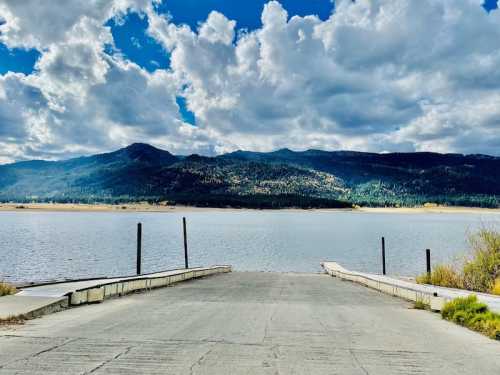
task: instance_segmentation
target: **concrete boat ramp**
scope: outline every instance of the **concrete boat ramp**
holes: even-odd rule
[[[168,271],[137,276],[112,278],[107,278],[68,282],[52,283],[24,288],[15,295],[3,297],[0,301],[0,321],[14,317],[32,318],[59,311],[68,307],[89,303],[97,303],[115,296],[121,296],[138,291],[149,290],[160,287],[164,287],[178,282],[231,271],[231,266],[216,266],[205,268],[196,268]]]
[[[159,288],[147,293],[135,293],[123,298],[112,298],[104,303],[82,306],[28,321],[23,325],[0,327],[0,374],[267,374],[337,374],[341,375],[444,374],[498,374],[500,366],[500,343],[441,319],[439,315],[411,308],[411,303],[353,282],[345,282],[343,278],[320,274],[224,272],[216,276],[178,283],[172,288]],[[88,292],[106,285],[90,283],[79,290]],[[90,294],[106,295],[106,290]]]

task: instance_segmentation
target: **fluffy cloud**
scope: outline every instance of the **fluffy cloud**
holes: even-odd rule
[[[118,19],[125,16],[127,12],[153,12],[152,2],[143,0],[118,0],[114,1],[65,2],[63,6],[56,2],[42,3],[38,1],[25,2],[7,1],[0,4],[0,11],[5,21],[0,27],[0,40],[9,47],[38,48],[42,53],[33,73],[28,76],[10,73],[0,77],[0,162],[29,158],[60,158],[112,149],[138,141],[150,142],[177,152],[210,152],[214,141],[208,138],[208,131],[195,129],[182,121],[176,101],[177,89],[171,72],[160,70],[150,73],[119,55],[110,56],[104,52],[107,45],[113,45],[114,41],[109,27],[105,26],[106,21],[112,17]],[[35,17],[41,22],[31,22]]]
[[[238,30],[236,22],[215,11],[195,31],[185,25],[175,25],[165,16],[156,13],[154,3],[149,0],[80,1],[52,2],[4,0],[0,5],[0,41],[10,47],[37,48],[42,54],[31,75],[8,73],[0,77],[0,162],[33,157],[57,158],[112,149],[136,141],[150,142],[177,152],[215,153],[237,149],[273,150],[280,147],[398,151],[426,150],[499,154],[500,144],[500,27],[500,11],[486,13],[481,6],[482,0],[398,0],[337,0],[335,12],[325,22],[315,16],[291,17],[277,1],[270,1],[262,12],[262,28],[251,31]],[[170,69],[148,72],[117,54],[110,56],[104,50],[115,43],[106,21],[122,19],[129,12],[138,12],[149,21],[148,33],[170,53]],[[182,95],[198,121],[196,127],[183,122],[175,99]]]
[[[374,0],[338,1],[336,10],[328,20],[322,21],[314,16],[291,18],[278,2],[272,1],[266,5],[262,15],[262,28],[249,33],[241,33],[234,43],[229,44],[235,28],[222,14],[213,13],[197,32],[185,27],[176,27],[155,14],[149,32],[172,53],[172,71],[184,86],[184,94],[200,125],[218,133],[224,149],[247,148],[267,150],[284,146],[302,149],[311,147],[330,148],[352,148],[377,151],[402,151],[425,150],[498,153],[500,128],[498,106],[500,43],[499,12],[486,13],[478,0],[451,1]],[[206,38],[207,29],[214,38]],[[486,135],[489,142],[480,141]]]
[[[63,1],[15,0],[3,0],[0,4],[0,14],[6,22],[0,25],[0,41],[11,47],[36,48],[43,51],[50,44],[65,42],[66,38],[76,37],[73,32],[76,25],[86,18],[92,20],[101,25],[110,18],[117,17],[122,17],[129,11],[143,12],[152,10],[154,4],[161,0],[88,0],[84,1],[72,0]]]

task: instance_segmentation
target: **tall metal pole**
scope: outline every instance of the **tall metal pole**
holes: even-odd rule
[[[430,249],[426,249],[426,268],[428,276],[430,277],[431,273],[431,256]]]
[[[141,275],[141,267],[142,247],[142,224],[138,222],[137,229],[137,257],[136,261],[137,261],[136,269],[137,275]]]
[[[189,267],[188,259],[188,255],[187,236],[186,223],[186,219],[187,218],[183,217],[183,226],[184,244],[184,248],[185,264],[185,268],[188,269]]]
[[[383,275],[386,275],[386,267],[385,250],[385,239],[386,238],[382,237],[382,265]]]

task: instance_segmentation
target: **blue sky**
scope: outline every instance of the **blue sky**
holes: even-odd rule
[[[157,9],[159,13],[168,13],[172,17],[172,21],[177,24],[188,24],[191,28],[196,29],[200,23],[207,19],[210,12],[214,10],[221,12],[229,18],[237,21],[237,28],[252,30],[261,27],[261,14],[264,6],[269,0],[234,1],[228,0],[168,0],[159,5]],[[147,36],[145,32],[147,28],[147,19],[139,17],[135,12],[126,17],[123,24],[118,24],[112,19],[106,24],[111,27],[116,46],[126,57],[149,70],[168,67],[169,61],[162,48],[155,40]],[[0,43],[0,75],[8,71],[19,72],[27,74],[31,73],[40,54],[36,49],[7,48],[4,43]],[[330,0],[280,0],[291,16],[296,15],[303,16],[313,14],[317,15],[324,20],[328,18],[334,8],[334,3]],[[497,0],[485,0],[484,6],[487,11],[497,8]]]
[[[299,150],[311,148],[391,152],[427,151],[500,154],[500,19],[496,0],[486,0],[481,9],[480,0],[358,0],[309,0],[163,0],[111,0],[94,4],[75,0],[60,3],[24,0],[0,2],[0,163],[37,157],[55,159],[110,150],[135,142],[148,142],[176,153],[216,154],[241,149],[267,151],[285,147]]]
[[[243,29],[254,30],[262,26],[261,17],[262,10],[268,0],[235,1],[225,0],[168,0],[157,6],[157,12],[171,15],[173,23],[180,24],[188,24],[192,29],[196,29],[200,23],[206,20],[210,12],[214,10],[221,12],[229,18],[237,21],[237,29]],[[132,12],[120,23],[111,20],[106,23],[111,27],[116,48],[130,60],[150,71],[160,68],[169,68],[169,57],[158,43],[152,38],[146,35],[148,20]],[[36,49],[7,48],[4,43],[0,43],[0,75],[8,71],[19,72],[27,74],[31,73],[40,54]],[[304,16],[313,14],[318,16],[323,20],[327,19],[334,9],[334,3],[330,0],[280,0],[281,3],[291,16],[296,15]],[[484,6],[487,11],[497,8],[497,0],[485,0]]]
[[[172,21],[177,24],[187,24],[193,29],[197,29],[200,22],[205,21],[210,13],[215,10],[225,14],[228,18],[236,20],[238,29],[254,30],[261,27],[261,14],[264,6],[269,0],[234,1],[222,0],[168,0],[157,6],[156,10],[161,14],[168,14],[172,17]],[[120,53],[130,60],[149,71],[168,68],[170,63],[168,53],[152,38],[146,34],[148,23],[146,17],[141,17],[136,13],[131,13],[118,23],[114,19],[107,21],[107,26],[111,27],[116,50],[108,50],[109,54]],[[4,45],[0,43],[0,74],[10,71],[30,74],[33,70],[40,53],[35,49],[26,50],[18,48],[10,50]],[[304,16],[314,14],[324,20],[328,18],[333,9],[334,5],[330,0],[282,0],[281,2],[288,11],[290,16],[297,15]],[[180,108],[182,117],[185,121],[194,125],[196,121],[193,113],[187,110],[185,98],[177,97],[177,103]]]
[[[10,49],[4,44],[0,42],[0,74],[3,74],[9,71],[22,73],[26,74],[30,74],[33,70],[36,62],[40,55],[40,53],[35,49],[31,49],[27,50],[19,48]]]
[[[230,0],[167,0],[157,7],[158,13],[168,13],[172,17],[172,21],[177,24],[187,24],[196,30],[200,22],[205,21],[211,11],[216,10],[237,21],[237,28],[253,30],[261,26],[261,14],[264,6],[269,0],[234,1]],[[135,12],[126,17],[123,24],[111,20],[106,24],[111,27],[116,47],[128,58],[150,71],[168,67],[169,61],[162,48],[155,40],[147,36],[145,32],[148,24],[147,19],[139,17]],[[28,74],[32,72],[40,53],[34,49],[26,50],[17,48],[10,50],[0,42],[0,74],[10,71]],[[334,6],[330,0],[283,0],[281,2],[291,15],[306,15],[315,14],[326,20],[331,13]]]
[[[221,0],[168,0],[158,8],[160,12],[171,14],[175,23],[185,23],[189,25],[193,28],[196,28],[199,22],[205,20],[210,12],[215,10],[225,14],[228,18],[236,20],[238,28],[246,28],[252,30],[261,26],[261,14],[264,7],[268,0],[235,1]],[[329,0],[284,0],[280,2],[290,15],[297,15],[304,16],[312,14],[318,15],[323,19],[327,19],[331,13],[333,8],[333,3]]]

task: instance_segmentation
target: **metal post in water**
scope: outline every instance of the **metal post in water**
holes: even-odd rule
[[[138,222],[137,229],[137,260],[136,258],[137,263],[137,267],[136,269],[137,275],[141,275],[141,267],[142,247],[142,224]]]
[[[431,256],[430,249],[426,249],[426,268],[428,276],[430,277],[431,273]]]
[[[189,268],[188,259],[188,254],[187,239],[186,220],[186,219],[187,218],[183,217],[183,228],[184,244],[184,248],[185,264],[185,268],[187,269]]]
[[[382,265],[383,275],[386,275],[386,267],[385,250],[385,239],[386,238],[382,237]]]

